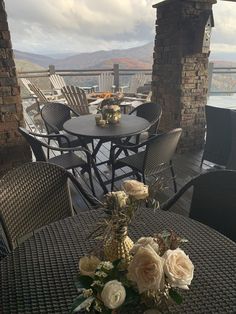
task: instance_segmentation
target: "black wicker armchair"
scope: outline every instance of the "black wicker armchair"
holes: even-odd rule
[[[6,255],[7,252],[13,249],[29,235],[29,236],[36,230],[47,224],[64,218],[73,215],[74,212],[70,193],[69,182],[72,183],[78,194],[83,200],[87,207],[97,206],[100,203],[95,198],[87,193],[73,175],[63,168],[53,164],[42,162],[26,163],[22,166],[12,170],[2,177],[0,181],[0,257]],[[4,240],[6,241],[5,246],[2,245]]]
[[[161,205],[161,210],[169,210],[182,195],[193,186],[193,193],[190,208],[190,217],[203,223],[217,230],[231,239],[236,242],[236,171],[230,170],[216,170],[214,171],[210,171],[199,175],[191,180],[184,186],[171,198]]]
[[[221,108],[210,106],[205,106],[206,115],[207,131],[206,135],[206,139],[203,156],[202,155],[201,166],[202,166],[204,159],[211,162],[222,166],[226,166],[229,158],[231,143],[231,129],[230,110],[228,109]]]
[[[60,166],[66,169],[72,169],[75,175],[74,169],[80,167],[82,168],[83,172],[88,172],[91,189],[95,196],[95,193],[92,175],[92,168],[96,176],[104,190],[105,193],[107,190],[100,176],[99,172],[91,155],[89,151],[83,147],[70,147],[70,143],[68,141],[68,147],[65,148],[50,146],[35,137],[39,137],[48,139],[50,138],[54,139],[55,137],[58,139],[63,138],[66,142],[67,137],[61,134],[47,135],[40,134],[31,132],[21,127],[17,129],[24,137],[30,145],[33,152],[37,161],[46,161]],[[56,151],[63,152],[63,154],[47,159],[44,151],[43,147]],[[87,161],[78,156],[74,152],[76,151],[84,152],[85,153]]]
[[[82,146],[87,147],[87,144],[93,144],[93,140],[86,138],[81,138],[70,134],[63,131],[63,124],[71,118],[73,113],[74,116],[79,116],[79,114],[67,105],[60,103],[46,103],[41,110],[41,115],[46,127],[47,133],[51,135],[56,134],[60,134],[60,133],[64,134],[67,138],[66,142],[63,138],[59,138],[59,147],[68,147],[68,140],[70,143],[70,147]],[[50,145],[51,137],[48,140],[48,145]],[[48,151],[48,159],[49,157],[49,149]]]
[[[125,173],[127,177],[132,173],[134,174],[145,183],[145,176],[156,175],[169,168],[170,168],[173,180],[175,193],[177,189],[172,161],[171,160],[175,151],[181,135],[182,129],[178,128],[166,133],[155,135],[144,142],[140,144],[131,147],[131,149],[135,148],[137,149],[141,148],[145,148],[145,150],[139,152],[129,156],[116,160],[115,157],[116,156],[115,151],[116,149],[129,150],[131,146],[127,145],[114,145],[111,150],[112,170],[112,177],[111,190],[113,190],[115,178],[115,170],[124,167],[129,167],[133,170],[131,173]]]

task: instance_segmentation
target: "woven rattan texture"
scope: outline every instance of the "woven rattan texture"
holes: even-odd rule
[[[42,162],[26,164],[7,173],[0,181],[0,211],[7,228],[13,247],[16,246],[16,241],[23,236],[49,223],[72,215],[72,209],[69,191],[67,183],[68,175],[64,169],[54,165]]]
[[[83,212],[78,216],[68,218],[44,228],[32,238],[27,241],[1,262],[1,278],[0,313],[68,313],[73,300],[77,295],[73,280],[77,271],[79,258],[88,252],[94,244],[91,240],[86,240],[98,217],[98,211]],[[170,227],[190,241],[182,247],[188,255],[189,254],[195,266],[195,274],[189,291],[180,291],[184,299],[183,305],[170,308],[171,313],[236,313],[236,244],[213,230],[199,223],[173,213],[156,211],[156,213],[149,209],[144,209],[129,230],[129,234],[134,241],[142,235],[147,236]]]

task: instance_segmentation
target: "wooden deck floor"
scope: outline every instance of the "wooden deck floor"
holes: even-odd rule
[[[202,153],[202,151],[198,151],[196,152],[191,152],[183,154],[178,154],[176,153],[173,159],[173,163],[176,175],[177,187],[180,188],[193,177],[200,173],[205,171],[214,165],[208,163],[204,163],[202,168],[200,168],[200,164]],[[176,212],[184,215],[188,215],[188,210],[190,203],[191,195],[191,191],[187,191],[183,196],[178,202],[172,210]],[[173,189],[173,185],[170,179],[170,173],[168,172],[162,175],[166,189],[160,192],[159,198],[161,203],[174,193]],[[101,148],[97,155],[97,163],[99,163],[108,160],[110,148],[110,143],[104,143]],[[25,117],[27,128],[36,132],[42,131],[35,121],[34,116],[29,114],[25,113]],[[111,179],[111,168],[107,164],[103,164],[98,167],[102,178],[105,181]],[[87,174],[82,175],[78,169],[77,174],[77,178],[88,191],[90,191],[90,188]],[[103,191],[96,177],[94,177],[94,183],[97,196],[100,200],[103,196]],[[83,206],[78,199],[76,194],[73,194],[73,199],[75,203],[77,208],[81,210],[81,206]],[[129,172],[129,168],[123,168],[115,173],[120,176],[125,173]],[[122,181],[117,181],[115,185],[115,189],[119,189]],[[108,190],[110,190],[110,185],[107,185]]]

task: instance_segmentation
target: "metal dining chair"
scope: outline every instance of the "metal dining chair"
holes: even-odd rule
[[[65,142],[67,139],[64,135],[60,134],[49,135],[45,135],[31,132],[19,126],[18,131],[20,132],[30,145],[33,152],[37,161],[42,161],[52,163],[60,166],[66,169],[71,169],[75,175],[74,169],[80,167],[84,172],[88,172],[91,189],[95,196],[95,191],[93,182],[92,171],[93,168],[95,174],[99,181],[102,186],[103,182],[93,159],[89,151],[82,147],[70,147],[70,143],[68,141],[68,147],[63,148],[59,147],[50,146],[36,138],[39,137],[44,138],[48,140],[49,138],[53,139],[56,138],[59,142],[62,138]],[[62,152],[64,153],[54,157],[47,159],[43,148],[44,147],[51,150]],[[86,160],[76,155],[75,151],[83,152],[86,156]]]
[[[52,222],[65,218],[74,214],[73,206],[70,192],[69,181],[78,193],[77,197],[81,197],[86,203],[89,209],[98,205],[99,201],[87,193],[73,175],[60,166],[54,164],[42,162],[34,162],[25,164],[15,169],[11,170],[4,176],[0,179],[0,256],[3,256],[13,249],[36,230]],[[1,238],[6,241],[4,246]]]
[[[236,171],[230,170],[212,170],[199,175],[192,179],[187,183],[171,198],[161,205],[161,210],[169,210],[185,192],[191,188],[193,188],[193,192],[191,201],[189,217],[199,221],[217,230],[231,239],[236,242],[236,183]]]
[[[174,191],[177,192],[177,187],[175,179],[175,175],[172,162],[171,160],[174,154],[182,132],[182,128],[178,128],[165,133],[159,135],[155,135],[144,142],[140,144],[133,146],[137,149],[143,148],[143,151],[139,151],[132,155],[116,160],[115,155],[115,149],[129,150],[130,146],[126,145],[118,144],[113,146],[111,151],[112,173],[112,177],[111,190],[113,190],[115,178],[115,171],[123,167],[130,167],[132,170],[132,172],[128,172],[121,177],[128,176],[135,174],[139,180],[142,180],[145,184],[146,180],[146,176],[155,175],[159,174],[165,170],[170,169],[173,181],[174,187]],[[133,147],[131,145],[131,150]]]

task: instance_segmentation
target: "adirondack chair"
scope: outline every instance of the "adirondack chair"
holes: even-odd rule
[[[90,114],[89,109],[88,101],[86,97],[86,94],[84,90],[78,87],[74,86],[64,86],[61,90],[67,102],[67,105],[73,109],[74,111],[80,115]]]
[[[31,84],[31,82],[26,78],[21,78],[21,82],[22,82],[24,86],[27,90],[30,96],[30,97],[34,98],[38,98],[37,97],[31,89],[30,90],[29,84]]]
[[[145,74],[141,73],[138,73],[132,76],[130,81],[129,86],[124,86],[122,91],[124,91],[124,88],[128,88],[129,89],[125,92],[132,93],[136,93],[138,88],[138,87],[142,86],[147,82],[148,78]]]
[[[109,72],[105,72],[101,73],[98,79],[98,87],[100,92],[107,92],[114,91],[114,79],[113,75]]]
[[[49,79],[54,89],[54,90],[58,96],[62,96],[62,94],[61,90],[65,85],[66,87],[66,85],[65,81],[63,77],[57,74],[52,74],[54,75],[50,75]]]

